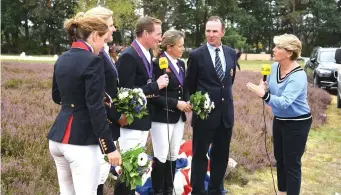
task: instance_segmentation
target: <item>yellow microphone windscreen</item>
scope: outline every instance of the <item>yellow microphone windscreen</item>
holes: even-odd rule
[[[266,64],[262,64],[261,69],[261,74],[264,75],[269,75],[271,71],[271,65]]]
[[[161,70],[163,69],[167,69],[168,67],[168,61],[166,57],[160,57],[159,60],[159,66]]]

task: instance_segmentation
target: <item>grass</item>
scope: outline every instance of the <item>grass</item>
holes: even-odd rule
[[[326,112],[328,119],[327,124],[311,130],[309,136],[305,153],[302,160],[302,171],[303,173],[302,178],[301,195],[333,195],[336,193],[341,193],[341,123],[340,125],[341,117],[341,109],[336,109],[336,97],[333,96],[332,102],[327,108]],[[250,173],[246,172],[242,169],[237,173],[232,174],[241,176],[245,180],[250,181],[245,185],[241,185],[241,179],[237,177],[229,181],[225,182],[225,188],[229,190],[229,194],[234,195],[268,195],[275,194],[274,192],[270,169],[269,167],[264,169],[255,171],[254,173]],[[276,173],[275,168],[273,168],[274,171],[275,183],[277,187],[276,178]]]
[[[261,65],[264,64],[268,64],[270,65],[274,63],[274,61],[268,61],[252,60],[239,60],[239,65],[240,63],[241,70],[248,70],[253,71],[260,72],[261,68]],[[298,63],[302,66],[305,64],[301,61],[298,61]]]

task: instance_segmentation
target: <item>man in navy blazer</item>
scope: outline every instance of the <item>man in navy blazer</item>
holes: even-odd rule
[[[193,152],[191,176],[192,195],[200,195],[205,194],[216,195],[221,194],[221,188],[229,157],[229,151],[233,125],[234,125],[234,113],[232,87],[235,78],[236,62],[236,53],[232,48],[222,45],[221,39],[224,35],[224,24],[221,18],[217,16],[211,16],[206,23],[205,35],[208,42],[190,53],[188,61],[188,69],[185,84],[188,88],[190,95],[194,94],[197,91],[208,92],[210,99],[215,103],[215,109],[212,110],[207,119],[203,120],[193,114],[192,120],[193,134]],[[206,193],[204,182],[206,174],[208,161],[206,155],[211,144],[210,163],[210,180],[207,193]]]

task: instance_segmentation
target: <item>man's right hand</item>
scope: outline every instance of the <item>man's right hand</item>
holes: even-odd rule
[[[168,75],[166,74],[162,75],[157,79],[157,82],[159,89],[160,90],[164,88],[168,85],[169,81]]]
[[[111,164],[113,166],[118,166],[122,164],[122,161],[121,156],[118,150],[114,150],[116,151],[107,154],[109,164]]]

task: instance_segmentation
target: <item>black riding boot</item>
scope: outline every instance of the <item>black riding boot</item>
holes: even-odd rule
[[[166,163],[163,163],[161,162],[156,158],[154,156],[153,160],[151,176],[152,186],[153,191],[153,195],[162,195],[165,193],[163,192],[164,186],[164,178]]]
[[[175,173],[176,167],[176,161],[168,161],[167,159],[166,164],[165,174],[164,185],[164,195],[172,195],[173,193],[173,191],[174,185],[173,185]]]
[[[130,186],[128,187],[127,188],[126,183],[123,183],[119,181],[119,178],[116,182],[114,191],[114,195],[135,195],[135,190],[130,190]]]
[[[103,195],[104,191],[104,186],[105,185],[102,184],[98,185],[97,191],[97,195]]]

